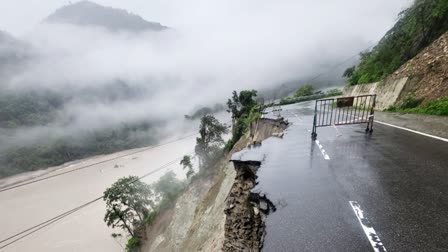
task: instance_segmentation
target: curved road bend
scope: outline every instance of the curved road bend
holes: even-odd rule
[[[267,233],[263,251],[448,251],[448,143],[399,129],[375,123],[374,132],[371,136],[364,134],[365,125],[354,125],[335,128],[318,128],[318,144],[310,139],[310,133],[314,102],[283,106],[282,116],[287,117],[292,124],[287,130],[284,139],[270,138],[260,148],[267,156],[258,173],[260,183],[254,190],[264,192],[277,206],[278,210],[267,217]]]

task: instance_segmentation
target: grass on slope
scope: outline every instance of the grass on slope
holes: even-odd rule
[[[448,97],[443,97],[443,98],[435,100],[423,105],[418,105],[415,107],[410,108],[402,105],[397,107],[398,106],[393,106],[388,109],[387,111],[394,112],[405,112],[412,113],[425,114],[443,116],[448,116]]]

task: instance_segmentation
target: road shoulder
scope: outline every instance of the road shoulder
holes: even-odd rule
[[[375,111],[375,120],[386,123],[416,131],[435,136],[443,138],[448,139],[448,117],[440,116],[427,115],[417,114],[399,113],[383,112]]]

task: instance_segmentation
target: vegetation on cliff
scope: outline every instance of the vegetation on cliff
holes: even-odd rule
[[[214,116],[210,115],[206,115],[201,118],[201,122],[199,128],[199,136],[196,140],[195,152],[199,159],[199,164],[200,172],[204,172],[204,168],[205,169],[214,165],[222,152],[222,147],[224,143],[223,135],[228,133],[228,129],[226,125],[219,122]]]
[[[230,150],[234,145],[249,128],[250,123],[256,120],[261,117],[261,111],[263,108],[262,104],[260,104],[254,99],[257,95],[257,90],[242,90],[239,94],[235,91],[233,91],[231,100],[229,98],[227,103],[228,107],[228,112],[232,114],[232,135],[231,139],[227,143],[225,149]]]
[[[422,50],[429,45],[445,32],[448,30],[448,1],[444,0],[415,0],[412,6],[400,13],[398,21],[385,35],[380,41],[372,50],[360,53],[361,60],[358,66],[349,68],[344,72],[344,76],[348,78],[349,85],[352,85],[375,82],[380,80],[397,70],[401,65],[415,56]]]
[[[146,230],[155,218],[159,212],[169,207],[174,203],[176,199],[186,187],[185,183],[177,179],[173,172],[168,172],[159,179],[156,183],[149,185],[143,182],[137,176],[132,176],[121,178],[104,191],[103,198],[106,203],[106,213],[104,217],[104,221],[109,227],[123,229],[130,237],[126,246],[126,251],[132,252],[137,251],[145,234]],[[113,233],[113,237],[122,235]]]
[[[426,114],[442,116],[448,116],[448,97],[437,99],[421,105],[422,99],[417,99],[412,96],[407,96],[402,103],[396,106],[392,106],[386,110],[392,112],[400,112],[411,113]]]

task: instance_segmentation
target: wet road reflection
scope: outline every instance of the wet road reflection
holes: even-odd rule
[[[271,138],[264,142],[259,151],[264,156],[264,160],[257,174],[259,183],[254,190],[265,193],[279,209],[267,217],[267,232],[263,251],[372,251],[372,248],[352,210],[349,201],[357,200],[362,206],[388,251],[441,251],[448,248],[448,243],[445,238],[448,234],[446,227],[448,223],[448,197],[445,193],[448,189],[448,144],[398,129],[376,124],[372,135],[365,134],[365,125],[319,128],[318,138],[319,144],[311,140],[310,135],[314,102],[283,106],[280,115],[292,122],[283,139]],[[329,160],[324,159],[321,148],[329,155]]]

